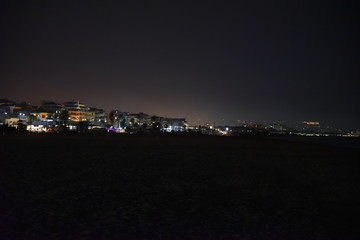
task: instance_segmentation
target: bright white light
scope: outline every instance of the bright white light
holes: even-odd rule
[[[226,130],[227,131],[230,129],[227,127]]]

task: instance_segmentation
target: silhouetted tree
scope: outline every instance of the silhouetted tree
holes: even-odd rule
[[[117,119],[117,111],[116,110],[112,110],[109,114],[109,119],[112,125],[114,125]]]
[[[59,117],[62,127],[62,131],[66,132],[67,130],[67,125],[69,118],[69,114],[68,110],[64,109],[66,110],[64,110],[60,113],[60,117]]]
[[[33,122],[37,120],[37,117],[35,115],[31,115],[31,113],[28,118],[28,122],[32,123]]]
[[[161,126],[159,122],[156,121],[152,123],[152,132],[156,133],[160,132]]]
[[[151,116],[151,121],[154,122],[158,121],[160,117],[159,117],[155,115]]]
[[[121,123],[124,118],[125,118],[123,113],[121,111],[117,110],[112,110],[109,114],[109,119],[111,123],[112,126],[117,128],[121,126]]]
[[[88,127],[89,125],[87,121],[80,121],[78,124],[78,132],[80,133],[84,133],[88,131]]]
[[[20,132],[26,132],[26,126],[20,119],[17,123],[17,130]]]
[[[126,120],[127,119],[123,118],[120,124],[123,129],[125,129],[127,127]]]
[[[132,118],[130,120],[130,126],[133,127],[134,127],[135,120],[136,119]]]

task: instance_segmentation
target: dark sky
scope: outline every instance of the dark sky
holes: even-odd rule
[[[345,128],[360,128],[359,59],[360,30],[358,17],[360,9],[356,2],[342,1],[239,1],[235,3],[223,1],[163,1],[79,1],[9,1],[0,6],[0,51],[0,77],[1,81],[0,98],[8,98],[17,102],[26,101],[37,105],[43,100],[53,100],[59,102],[78,100],[88,105],[108,110],[115,109],[132,112],[142,111],[148,113],[171,117],[185,117],[193,124],[216,121],[216,124],[234,124],[239,120],[256,120],[321,121]]]

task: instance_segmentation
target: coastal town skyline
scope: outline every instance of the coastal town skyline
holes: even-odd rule
[[[353,2],[302,3],[294,1],[278,2],[237,2],[221,3],[209,0],[205,5],[199,2],[180,2],[151,3],[146,1],[134,3],[92,1],[71,3],[51,1],[44,3],[28,1],[21,3],[11,2],[3,3],[0,13],[1,44],[0,69],[1,88],[0,95],[18,102],[25,101],[38,105],[43,99],[61,102],[69,100],[78,101],[109,110],[118,108],[133,112],[141,111],[176,117],[185,117],[191,122],[215,122],[219,124],[236,124],[237,120],[318,121],[350,129],[360,129],[360,117],[356,108],[360,101],[358,92],[360,75],[357,62],[360,51],[358,44],[360,40],[357,4]]]
[[[41,104],[35,105],[25,101],[18,103],[3,97],[0,101],[0,125],[14,127],[19,129],[19,125],[25,124],[28,130],[32,131],[43,132],[53,131],[67,125],[68,120],[70,124],[70,129],[77,130],[81,125],[85,124],[87,130],[95,128],[106,128],[108,131],[110,126],[116,132],[134,132],[141,131],[146,129],[150,130],[155,127],[162,131],[169,132],[184,132],[201,131],[206,134],[215,135],[219,135],[238,134],[242,135],[251,129],[250,134],[293,134],[315,136],[357,136],[360,131],[357,129],[348,129],[322,122],[314,121],[309,121],[261,120],[236,120],[234,124],[228,124],[224,122],[224,118],[219,124],[214,121],[202,121],[190,122],[186,117],[174,117],[166,115],[160,115],[142,111],[132,112],[117,108],[117,109],[106,110],[93,105],[91,106],[79,101],[74,101],[58,102],[42,100]],[[236,130],[231,133],[232,129]],[[240,127],[241,132],[238,131]]]
[[[56,101],[53,99],[42,99],[35,102],[20,100],[22,101],[13,101],[18,104],[21,103],[26,103],[31,105],[40,107],[42,102],[54,102],[60,104],[67,102],[78,102],[84,104],[89,107],[95,107],[93,108],[103,109],[107,114],[114,110],[119,110],[123,112],[136,113],[146,113],[152,116],[162,116],[172,118],[186,118],[187,122],[192,126],[201,125],[206,125],[206,124],[222,126],[238,126],[244,124],[264,124],[264,125],[272,123],[291,124],[289,125],[298,124],[304,122],[321,122],[322,125],[327,125],[337,129],[341,129],[347,131],[358,131],[360,128],[356,124],[352,125],[341,124],[331,121],[324,119],[320,120],[315,118],[305,118],[305,117],[296,119],[292,118],[288,119],[283,119],[277,118],[273,119],[265,118],[261,119],[241,118],[241,117],[229,119],[222,118],[221,116],[212,119],[202,116],[198,114],[194,117],[189,116],[186,112],[182,115],[176,112],[176,108],[175,110],[168,113],[159,111],[149,111],[146,109],[137,108],[129,109],[120,107],[116,107],[112,108],[99,106],[94,100],[89,102],[95,102],[95,104],[88,104],[88,102],[83,101],[79,100],[65,101]],[[2,98],[5,99],[12,100],[14,99],[8,98]]]

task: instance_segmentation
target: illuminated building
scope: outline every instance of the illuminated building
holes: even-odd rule
[[[90,108],[89,110],[91,114],[91,119],[90,121],[97,125],[106,123],[107,114],[106,114],[105,110],[101,109],[94,108]]]
[[[152,122],[150,116],[147,114],[142,113],[144,112],[140,112],[138,113],[131,113],[126,115],[126,119],[128,120],[128,124],[131,126],[136,125],[140,126],[146,123],[149,127],[150,126]]]
[[[65,109],[64,108],[62,104],[60,104],[50,101],[43,101],[41,107],[40,106],[40,111],[47,112],[48,114],[47,118],[50,120],[57,122],[61,121],[60,120],[60,116],[61,112]]]
[[[304,124],[309,125],[318,125],[321,123],[317,122],[307,121],[303,121]]]
[[[17,125],[20,119],[18,118],[9,118],[5,120],[5,124],[11,127],[17,127]]]
[[[35,116],[37,120],[43,121],[47,119],[48,119],[48,112],[34,111],[30,113],[31,116]]]
[[[77,102],[65,102],[64,104],[63,102],[64,109],[66,109],[67,110],[69,114],[70,120],[77,122],[82,121],[90,121],[93,119],[93,115],[89,108],[84,105],[83,103]]]
[[[168,132],[177,131],[185,131],[188,126],[188,125],[185,118],[162,118],[161,121],[161,125],[163,126],[163,130]]]
[[[27,119],[26,118],[26,112],[20,112],[22,109],[19,105],[14,102],[7,99],[0,99],[0,124],[5,124],[5,120],[11,118],[21,118],[21,120]]]

